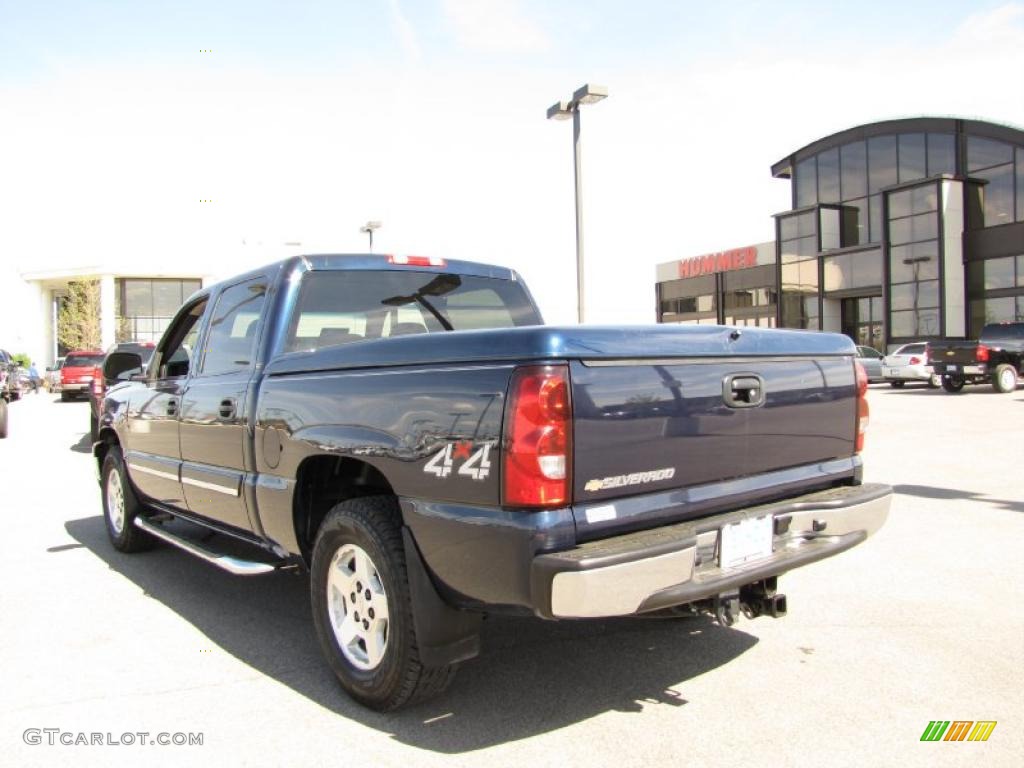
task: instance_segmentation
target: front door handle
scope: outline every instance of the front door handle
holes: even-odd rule
[[[236,411],[235,400],[232,398],[224,398],[219,405],[219,416],[223,419],[230,419],[234,417]]]
[[[167,401],[166,412],[169,417],[174,417],[177,413],[177,400],[172,398]]]

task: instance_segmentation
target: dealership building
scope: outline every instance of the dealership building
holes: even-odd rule
[[[792,209],[774,214],[775,241],[666,262],[657,266],[657,318],[663,323],[717,323],[837,331],[884,352],[901,343],[927,339],[976,337],[984,323],[1024,320],[1024,131],[988,122],[928,117],[877,122],[852,128],[811,143],[771,166],[772,175],[791,182]]]

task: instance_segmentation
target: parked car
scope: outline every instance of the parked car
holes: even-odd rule
[[[869,383],[875,383],[884,381],[882,366],[883,355],[873,347],[857,345],[857,357],[867,374]]]
[[[17,401],[21,396],[22,390],[20,372],[20,367],[15,361],[12,355],[5,350],[0,349],[0,398],[6,402]]]
[[[53,366],[47,367],[45,379],[48,390],[52,393],[60,392],[61,386],[61,372],[65,359],[64,357],[58,357]]]
[[[962,390],[965,384],[990,383],[997,392],[1005,393],[1014,391],[1024,373],[1024,322],[1006,322],[984,325],[978,341],[946,341],[934,343],[931,348],[931,359],[936,373],[941,375],[943,388],[948,392],[954,393]]]
[[[68,353],[61,371],[61,400],[65,402],[80,396],[86,396],[94,374],[94,369],[102,363],[105,356],[103,350],[76,350]]]
[[[922,382],[933,388],[938,387],[941,379],[935,374],[931,365],[928,361],[928,342],[917,342],[902,345],[892,352],[886,355],[882,365],[885,379],[893,388],[902,388],[908,382]]]
[[[779,574],[857,546],[884,524],[892,497],[889,486],[862,483],[861,451],[868,422],[867,379],[850,338],[831,333],[702,326],[546,327],[521,278],[508,268],[423,257],[313,255],[292,258],[203,289],[182,306],[158,344],[144,380],[126,379],[106,391],[95,448],[107,534],[116,550],[135,553],[161,540],[234,574],[255,575],[283,568],[308,568],[313,621],[326,661],[348,694],[369,707],[387,711],[443,691],[459,663],[478,654],[482,614],[500,612],[570,620],[693,610],[732,624],[741,614],[783,616],[787,599],[776,590]],[[112,353],[107,363],[128,370],[142,363],[135,353]],[[206,535],[193,536],[168,522],[178,517],[199,525]]]
[[[155,346],[155,342],[123,342],[114,345],[109,349],[102,364],[94,369],[88,392],[90,405],[89,428],[91,439],[95,441],[98,436],[98,417],[103,397],[108,389],[115,384],[124,373],[142,373],[152,356]],[[131,366],[127,369],[122,366],[134,361],[122,356],[111,358],[114,352],[129,352],[139,356],[140,366]]]

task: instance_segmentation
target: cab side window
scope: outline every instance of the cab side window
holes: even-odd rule
[[[190,307],[186,312],[178,317],[176,324],[170,328],[158,353],[159,357],[158,377],[162,379],[167,378],[180,378],[188,375],[193,358],[193,353],[196,348],[200,326],[199,321],[205,311],[207,300],[203,299]]]
[[[257,280],[247,282],[228,288],[222,292],[217,301],[207,337],[206,348],[201,370],[202,376],[223,374],[248,369],[253,362],[259,320],[264,304],[267,288],[265,281]]]

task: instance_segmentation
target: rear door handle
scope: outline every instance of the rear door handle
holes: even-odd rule
[[[224,398],[219,405],[219,416],[224,419],[230,419],[234,417],[236,409],[235,404],[235,400],[232,398]]]

